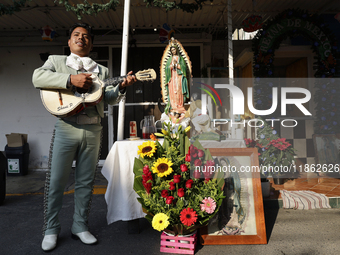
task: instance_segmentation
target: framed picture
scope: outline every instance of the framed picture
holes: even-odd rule
[[[259,169],[258,152],[256,148],[210,148],[209,150],[214,160],[218,170],[223,171],[225,183],[224,188],[224,193],[225,197],[219,211],[211,220],[208,225],[200,230],[201,243],[204,245],[249,244],[267,244],[263,204],[260,175]]]

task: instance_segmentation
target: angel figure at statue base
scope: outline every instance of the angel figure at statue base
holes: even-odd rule
[[[190,119],[186,114],[180,121],[179,119],[174,121],[168,116],[170,115],[171,117],[171,113],[168,115],[164,113],[161,114],[161,119],[159,120],[163,123],[167,123],[165,124],[171,123],[171,125],[173,128],[174,132],[177,131],[177,130],[180,125],[184,129],[190,125]]]

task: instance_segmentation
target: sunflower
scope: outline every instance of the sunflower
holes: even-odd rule
[[[180,214],[180,219],[182,223],[186,226],[190,226],[194,224],[195,223],[197,219],[197,215],[196,211],[195,211],[191,208],[185,208],[187,209],[183,209]]]
[[[174,164],[171,161],[166,158],[158,158],[157,160],[152,167],[152,172],[157,174],[159,177],[163,177],[168,175],[173,172],[173,169],[170,167]]]
[[[162,213],[158,213],[153,217],[152,222],[152,227],[156,230],[161,231],[165,229],[169,224],[169,220],[168,222],[169,217],[166,214]]]
[[[138,150],[138,155],[140,155],[143,159],[146,156],[150,157],[154,156],[153,155],[156,151],[156,147],[155,142],[151,141],[146,141],[148,142],[144,142],[142,145],[138,146],[139,152]]]

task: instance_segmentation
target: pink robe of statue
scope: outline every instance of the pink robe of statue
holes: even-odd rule
[[[176,61],[177,63],[177,68],[181,66],[179,64],[178,66],[179,60],[177,55],[176,55],[172,57],[171,70],[171,78],[168,84],[169,94],[172,111],[179,113],[185,113],[186,111],[184,107],[183,97],[182,86],[182,75],[179,75],[173,65]]]

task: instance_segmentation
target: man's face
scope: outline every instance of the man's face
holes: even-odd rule
[[[73,31],[68,42],[69,47],[71,52],[81,57],[84,57],[88,56],[93,47],[92,42],[91,36],[90,35],[86,29],[82,27],[78,27],[73,30]]]

